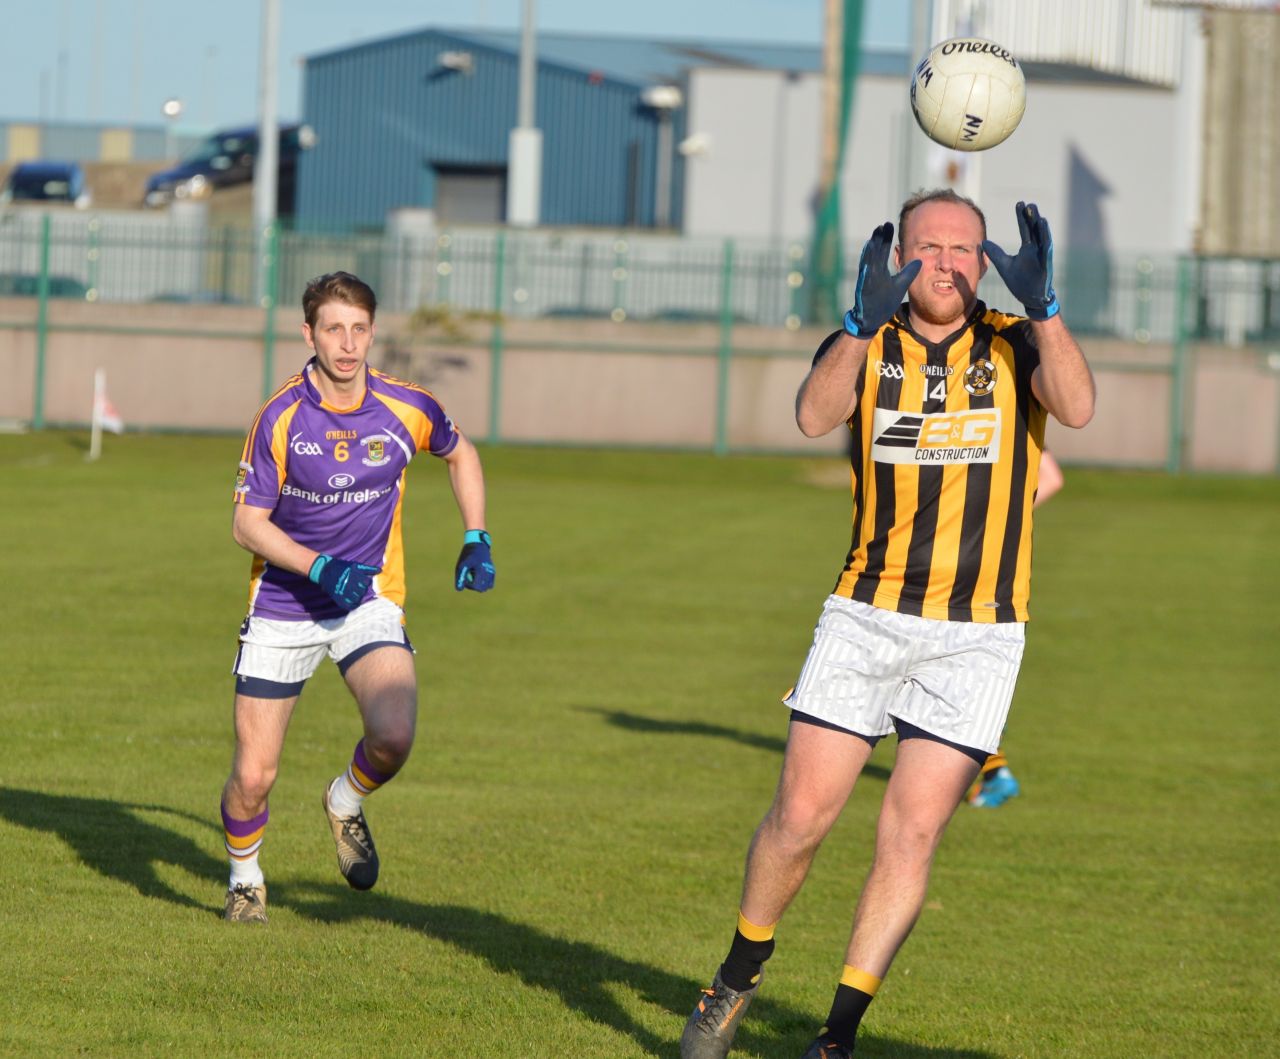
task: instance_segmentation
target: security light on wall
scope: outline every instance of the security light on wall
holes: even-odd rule
[[[681,106],[683,102],[683,97],[679,88],[672,85],[655,85],[644,89],[641,95],[641,99],[644,104],[658,111],[671,111]]]
[[[445,51],[438,57],[438,64],[442,68],[469,74],[473,72],[473,54],[466,51]]]

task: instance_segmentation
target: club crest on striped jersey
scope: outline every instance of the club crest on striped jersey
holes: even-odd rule
[[[985,396],[991,393],[995,387],[997,376],[996,366],[989,360],[984,358],[974,362],[966,369],[963,380],[965,390],[970,394],[976,396]]]
[[[999,455],[1002,421],[1000,408],[928,413],[902,412],[897,410],[876,408],[873,419],[872,456],[876,462],[896,464],[934,465],[995,463]]]

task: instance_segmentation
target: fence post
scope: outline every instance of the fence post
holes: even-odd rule
[[[1186,402],[1187,318],[1190,290],[1192,258],[1180,257],[1178,261],[1175,297],[1175,328],[1173,340],[1170,385],[1170,420],[1166,469],[1170,473],[1179,473],[1183,467],[1186,432],[1184,417],[1187,413]]]
[[[264,403],[274,390],[275,371],[274,366],[275,318],[277,296],[279,245],[279,228],[273,222],[262,234],[263,247],[262,273],[264,277],[262,298],[264,311],[262,397]]]
[[[714,451],[716,455],[725,455],[728,451],[728,421],[730,372],[732,352],[733,307],[732,302],[732,287],[734,260],[734,244],[731,238],[724,243],[720,314],[719,342],[717,360],[716,413]]]
[[[492,444],[498,444],[501,438],[500,419],[502,368],[504,345],[504,278],[506,243],[506,231],[500,230],[497,234],[495,246],[495,274],[493,298],[494,316],[491,338],[489,427],[487,441]]]
[[[51,219],[48,213],[42,215],[40,231],[40,265],[37,287],[38,302],[36,328],[36,354],[33,414],[32,424],[34,429],[42,429],[44,425],[45,385],[48,326],[48,311],[50,280],[49,274],[50,262]]]

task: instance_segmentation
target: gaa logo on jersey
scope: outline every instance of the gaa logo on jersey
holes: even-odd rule
[[[366,448],[366,454],[361,461],[365,466],[376,467],[385,465],[389,460],[387,449],[387,443],[391,440],[386,434],[380,434],[361,439],[360,444]]]
[[[976,396],[985,396],[991,393],[995,386],[997,375],[995,365],[987,359],[979,359],[969,366],[965,372],[963,382],[965,390],[970,394]]]

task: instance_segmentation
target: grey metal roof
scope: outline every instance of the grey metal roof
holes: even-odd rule
[[[538,32],[537,39],[538,62],[587,73],[598,72],[614,80],[643,86],[680,80],[688,69],[709,67],[746,68],[816,72],[822,68],[822,48],[817,45],[690,39],[653,39],[616,35]],[[309,62],[424,36],[447,36],[463,44],[512,54],[519,53],[520,33],[516,30],[474,29],[447,27],[425,27],[420,30],[364,42],[307,57]],[[1058,62],[1023,61],[1028,81],[1143,87],[1151,85],[1124,76]],[[908,75],[913,64],[904,50],[863,49],[860,73],[883,76]]]
[[[821,69],[822,50],[816,45],[689,39],[652,39],[615,35],[539,32],[536,39],[539,62],[587,73],[598,72],[617,80],[642,86],[679,80],[687,69],[703,67],[748,68],[815,72]],[[428,35],[444,35],[463,43],[509,53],[518,53],[521,34],[515,30],[472,29],[449,27],[429,27],[418,31],[378,39],[310,56],[308,62],[321,61],[330,56]],[[901,52],[868,51],[863,54],[863,72],[896,74],[907,69],[907,56]]]

